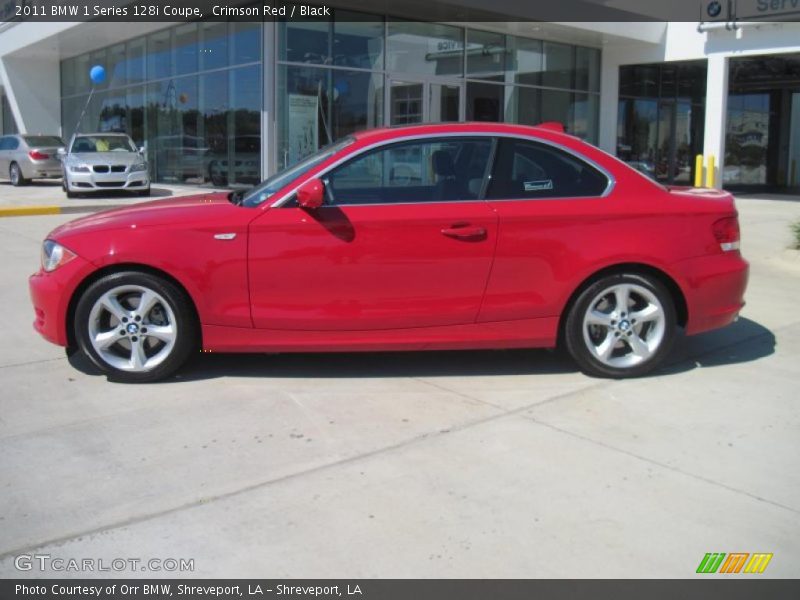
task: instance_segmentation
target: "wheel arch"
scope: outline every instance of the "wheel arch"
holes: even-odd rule
[[[105,266],[92,272],[81,281],[73,292],[67,307],[65,318],[65,323],[68,349],[73,349],[77,347],[74,330],[74,321],[77,305],[85,290],[96,281],[106,276],[117,272],[128,271],[134,271],[144,273],[163,278],[178,288],[185,296],[189,303],[196,322],[197,328],[198,343],[202,349],[202,329],[196,302],[185,286],[177,279],[166,271],[148,265],[137,263],[118,263]]]
[[[569,297],[560,315],[558,327],[558,345],[563,342],[565,324],[569,313],[577,299],[584,290],[595,282],[607,276],[622,273],[628,273],[652,276],[661,282],[668,290],[672,298],[676,313],[677,322],[680,327],[685,327],[688,321],[688,307],[684,293],[680,286],[674,278],[661,269],[644,263],[626,262],[607,266],[594,272],[583,280],[573,291]]]

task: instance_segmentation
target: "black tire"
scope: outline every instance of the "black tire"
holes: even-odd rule
[[[569,311],[564,326],[564,342],[569,353],[582,371],[591,376],[610,378],[624,378],[641,376],[658,367],[668,355],[675,338],[677,323],[675,305],[671,294],[659,280],[651,276],[634,273],[620,273],[607,276],[591,283],[579,294]],[[655,297],[661,305],[663,318],[663,336],[649,356],[637,363],[626,366],[614,366],[602,361],[590,348],[584,334],[584,318],[592,305],[603,292],[621,284],[629,284],[642,287]],[[611,360],[624,360],[625,354],[635,354],[629,343],[624,341],[627,335],[639,335],[624,317],[625,324],[615,319],[609,322],[616,324],[612,327],[601,325],[587,327],[589,339],[600,339],[607,335],[614,341]],[[639,331],[646,336],[651,330],[642,329],[652,325],[639,323]],[[634,292],[633,297],[640,302],[643,297]],[[628,319],[634,311],[626,308]],[[655,335],[652,342],[659,338]]]
[[[13,186],[17,187],[27,185],[29,182],[29,180],[25,178],[19,166],[16,162],[12,162],[9,168],[9,178]]]
[[[76,306],[74,322],[74,332],[78,347],[110,380],[125,383],[146,383],[164,379],[179,369],[199,347],[199,329],[191,301],[183,291],[171,282],[157,276],[137,271],[124,271],[105,276],[95,282],[84,291]],[[90,315],[95,304],[105,293],[123,286],[134,286],[148,289],[162,297],[174,315],[176,332],[174,344],[163,360],[152,368],[138,371],[121,369],[107,362],[95,349],[90,337]],[[143,331],[148,322],[146,318],[139,322]],[[139,333],[144,346],[145,333]],[[124,349],[120,345],[119,349],[124,358]],[[111,325],[111,330],[120,325]]]
[[[65,174],[62,178],[62,188],[65,193],[67,198],[72,199],[77,198],[78,194],[69,190],[68,184],[68,180]]]

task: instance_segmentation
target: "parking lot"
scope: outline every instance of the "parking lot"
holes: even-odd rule
[[[751,278],[743,318],[724,330],[678,341],[668,368],[641,380],[611,381],[585,377],[560,353],[533,351],[198,356],[178,377],[166,383],[132,386],[110,383],[79,359],[71,359],[34,333],[26,277],[37,268],[41,241],[49,230],[75,215],[2,218],[0,222],[2,334],[0,349],[0,577],[42,576],[41,570],[17,571],[14,558],[21,554],[46,554],[67,559],[194,559],[192,573],[146,572],[146,576],[245,577],[691,577],[706,552],[767,552],[775,555],[762,577],[798,577],[800,546],[800,258],[789,250],[789,222],[800,219],[800,201],[785,198],[739,200],[744,254],[751,262]],[[47,571],[48,576],[92,576],[88,573]],[[132,576],[133,571],[94,574]]]

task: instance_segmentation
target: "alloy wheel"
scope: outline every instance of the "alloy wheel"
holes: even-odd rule
[[[582,328],[584,343],[591,354],[603,364],[616,368],[628,368],[642,363],[650,359],[657,351],[665,338],[666,318],[664,307],[656,295],[644,286],[632,283],[621,283],[610,286],[598,293],[589,304],[583,318]]]
[[[89,314],[88,327],[89,342],[102,360],[112,367],[129,372],[145,372],[153,369],[165,361],[173,351],[178,335],[177,321],[173,309],[163,297],[152,289],[138,285],[121,285],[108,290],[95,301]]]

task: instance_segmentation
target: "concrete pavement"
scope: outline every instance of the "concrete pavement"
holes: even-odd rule
[[[125,192],[115,191],[99,194],[90,194],[70,199],[62,189],[60,180],[36,180],[24,186],[15,187],[5,180],[0,180],[0,217],[67,214],[98,211],[153,200],[220,191],[214,188],[182,185],[153,184],[150,196],[135,196]]]
[[[797,577],[800,560],[800,365],[800,267],[783,253],[790,241],[788,221],[800,219],[799,201],[741,199],[743,252],[753,266],[743,319],[725,330],[679,341],[669,366],[654,376],[629,382],[592,379],[577,372],[567,358],[545,351],[390,353],[327,355],[202,355],[174,381],[146,386],[115,385],[33,334],[24,277],[37,267],[40,239],[66,217],[30,217],[0,220],[0,300],[5,311],[0,359],[3,392],[0,434],[0,577],[85,576],[93,573],[17,572],[13,558],[22,553],[68,558],[193,558],[195,577],[692,577],[705,552],[772,552],[775,556],[762,577]],[[177,573],[121,571],[118,576],[171,576]]]

